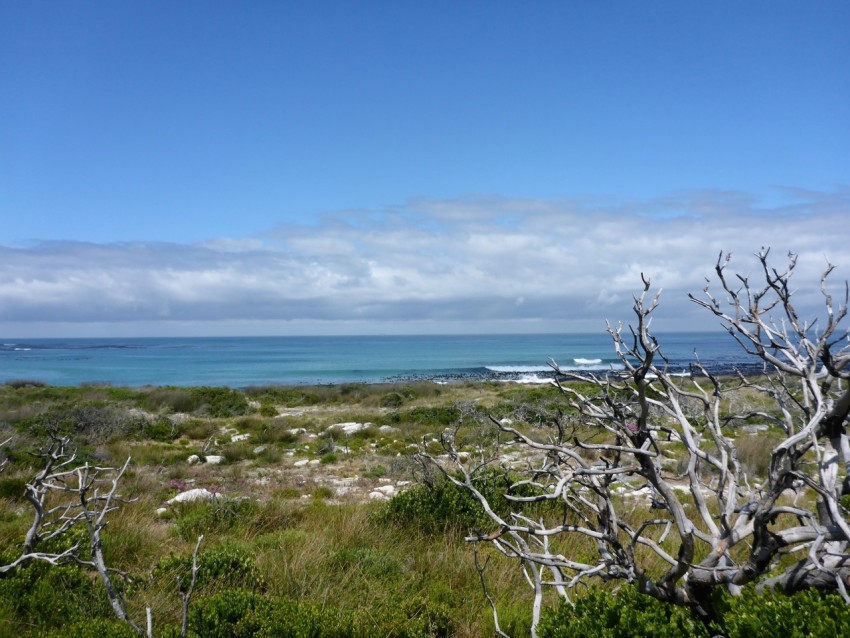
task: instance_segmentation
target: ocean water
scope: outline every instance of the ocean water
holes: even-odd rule
[[[380,382],[421,379],[438,381],[499,379],[542,383],[553,376],[547,362],[551,358],[565,368],[600,371],[622,368],[607,334],[544,334],[540,335],[388,336],[81,339],[0,339],[0,382],[15,379],[39,380],[52,385],[76,385],[84,383],[105,383],[135,387],[146,385],[208,385],[240,387],[262,384],[329,384],[349,382]],[[727,333],[680,333],[658,336],[673,371],[685,372],[696,351],[702,363],[714,371],[724,372],[756,365]]]

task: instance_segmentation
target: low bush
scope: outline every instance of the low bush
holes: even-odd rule
[[[164,416],[151,421],[144,423],[142,430],[142,436],[147,439],[162,442],[171,442],[179,436],[179,431],[175,424]]]
[[[109,618],[112,612],[99,580],[92,578],[77,566],[55,566],[39,561],[35,561],[9,576],[0,580],[0,627],[7,623],[2,621],[6,618],[27,619],[28,627],[43,631],[63,628],[70,624],[94,618]],[[8,559],[10,556],[0,556],[0,560]]]
[[[105,619],[97,618],[83,621],[64,626],[58,630],[47,635],[50,638],[138,638],[138,634],[131,628],[129,624],[113,619]]]
[[[87,403],[67,405],[61,404],[52,407],[35,419],[30,425],[31,432],[38,436],[48,433],[71,436],[80,444],[100,443],[116,437],[137,438],[144,430],[146,421],[144,417],[112,405],[91,402]]]
[[[215,418],[227,418],[244,415],[250,411],[245,395],[240,392],[224,387],[195,387],[190,390],[192,398],[198,406],[195,411],[204,413]]]
[[[638,593],[635,587],[625,586],[614,593],[595,586],[577,597],[574,606],[564,604],[544,611],[538,631],[541,638],[569,638],[587,634],[601,638],[687,638],[720,635],[730,638],[806,638],[810,636],[850,636],[850,609],[838,594],[826,594],[811,590],[791,596],[771,593],[758,594],[749,586],[740,597],[718,592],[715,596],[716,619],[709,628],[686,608],[660,602],[651,597]]]
[[[402,564],[400,560],[391,554],[371,547],[358,547],[354,548],[343,548],[336,551],[329,557],[329,564],[334,571],[345,571],[351,569],[356,569],[371,577],[383,579],[394,578],[400,576],[402,572]]]
[[[179,508],[177,516],[177,532],[182,539],[188,542],[193,542],[199,535],[220,534],[229,531],[237,526],[244,526],[259,508],[258,504],[246,499],[242,500],[222,498],[213,501],[187,504]]]
[[[720,621],[713,628],[729,638],[772,638],[779,635],[785,638],[806,638],[810,636],[850,636],[850,608],[837,593],[825,594],[815,590],[809,590],[790,596],[771,593],[760,594],[747,587],[740,597],[718,596],[717,608]]]
[[[493,524],[478,503],[467,490],[458,487],[446,479],[441,477],[430,485],[426,484],[419,485],[398,494],[390,500],[378,514],[379,519],[386,523],[415,528],[423,532],[433,534],[441,533],[453,528],[476,528],[489,529]]]
[[[389,638],[438,638],[452,635],[448,609],[442,605],[413,597],[397,601],[378,609],[345,613],[335,608],[262,595],[244,590],[226,590],[216,595],[198,599],[189,610],[190,636],[201,638],[268,638],[277,637],[300,638],[372,638],[377,635]]]
[[[573,605],[563,603],[552,609],[544,610],[538,630],[539,638],[572,638],[576,636],[593,636],[599,638],[706,638],[710,635],[704,624],[691,614],[688,609],[660,602],[652,597],[640,594],[633,586],[622,587],[616,594],[594,586],[576,598]]]
[[[366,478],[380,478],[385,476],[389,473],[385,466],[379,464],[370,468],[362,473],[362,476]]]
[[[167,387],[159,387],[151,390],[140,397],[138,401],[139,407],[153,411],[164,411],[170,413],[192,413],[198,406],[197,402],[190,389],[185,388]]]
[[[6,380],[5,385],[13,389],[30,388],[41,388],[46,386],[45,382],[39,380],[21,379]]]
[[[268,417],[274,417],[278,415],[278,411],[274,404],[269,402],[265,402],[260,405],[260,407],[258,411],[261,416]]]
[[[213,588],[217,590],[224,588],[238,588],[252,590],[261,590],[266,586],[258,567],[254,554],[244,545],[232,542],[224,542],[216,546],[200,552],[198,556],[198,568],[196,586],[199,592]],[[153,572],[154,578],[181,579],[188,580],[192,567],[192,554],[172,554],[161,558]]]
[[[23,502],[25,498],[25,491],[28,480],[25,476],[12,476],[4,477],[0,474],[0,498],[4,498],[19,502]]]

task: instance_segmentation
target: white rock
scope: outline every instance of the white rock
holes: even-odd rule
[[[190,464],[195,464],[199,463],[201,459],[200,458],[197,454],[194,454],[189,457],[188,456],[187,463]]]
[[[385,434],[388,433],[393,432],[398,430],[399,429],[392,426],[387,425],[383,425],[378,428],[380,432]]]
[[[250,438],[250,433],[246,433],[242,434],[235,434],[231,436],[231,442],[234,443],[244,441]]]
[[[160,517],[167,513],[168,512],[168,508],[164,507],[160,507],[155,510],[155,514]]]
[[[388,497],[394,496],[396,492],[396,488],[392,485],[383,485],[373,489],[372,492],[378,492],[383,494]]]
[[[345,422],[331,425],[328,429],[341,430],[347,434],[352,434],[365,429],[371,426],[371,423]]]
[[[264,452],[267,448],[267,446],[263,445],[259,445],[261,446],[258,446],[253,449],[253,454],[258,455]]]
[[[370,499],[377,500],[388,500],[391,498],[382,492],[377,491],[373,490],[368,495]]]
[[[292,428],[287,431],[292,435],[299,436],[307,433],[307,430],[304,428]]]
[[[309,463],[309,465],[313,466],[315,465],[319,465],[321,461],[319,460],[310,460]]]
[[[295,467],[303,467],[307,465],[310,462],[309,459],[301,459],[303,460],[296,461],[294,464]]]
[[[217,455],[209,455],[207,456],[206,457],[206,463],[209,464],[216,465],[221,463],[223,459],[223,456]]]
[[[181,493],[172,498],[167,501],[168,504],[172,504],[182,502],[192,502],[200,500],[209,500],[218,498],[218,495],[204,488],[195,488]]]

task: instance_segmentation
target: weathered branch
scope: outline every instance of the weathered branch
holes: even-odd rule
[[[565,370],[550,360],[558,387],[578,424],[568,436],[560,421],[549,429],[507,424],[491,417],[490,422],[525,452],[523,463],[509,467],[513,477],[505,496],[511,513],[500,515],[475,484],[475,475],[491,463],[471,469],[458,462],[457,431],[442,438],[452,469],[423,450],[420,456],[441,469],[448,480],[472,494],[492,523],[492,529],[473,531],[466,540],[489,543],[504,556],[519,560],[534,594],[532,636],[535,632],[544,588],[550,587],[566,600],[568,590],[591,579],[628,581],[661,601],[688,606],[706,622],[713,617],[710,589],[720,585],[735,593],[747,582],[791,592],[810,587],[838,590],[846,599],[850,576],[850,525],[839,499],[850,492],[850,443],[845,431],[850,407],[848,335],[841,325],[847,314],[848,286],[844,287],[843,303],[835,306],[827,285],[833,266],[828,263],[820,282],[826,320],[823,324],[803,319],[794,304],[791,280],[798,260],[791,254],[784,269],[770,266],[768,249],[758,254],[763,284],[758,287],[749,276],[727,274],[731,256],[721,254],[714,269],[723,299],[714,296],[707,285],[701,298],[690,298],[715,316],[743,349],[766,366],[763,377],[722,379],[710,373],[697,359],[688,378],[671,375],[661,346],[649,329],[661,293],[651,294],[650,279],[642,277],[643,289],[634,299],[635,323],[626,331],[622,324],[607,329],[624,373],[601,375]],[[756,477],[743,458],[738,425],[754,418],[775,425],[781,437],[768,451],[767,471]],[[581,548],[581,560],[552,551],[560,537],[571,537]],[[780,570],[778,558],[790,552],[801,554],[800,562]]]

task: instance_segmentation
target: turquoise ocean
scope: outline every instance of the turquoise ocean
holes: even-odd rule
[[[137,387],[147,385],[219,385],[239,388],[263,384],[333,384],[351,382],[372,383],[417,380],[447,381],[488,379],[542,382],[553,377],[547,363],[552,358],[565,368],[601,372],[622,367],[616,357],[610,337],[604,334],[559,334],[416,336],[370,336],[78,339],[0,339],[0,382],[19,379],[37,380],[53,385],[100,383]],[[729,372],[736,368],[750,373],[761,369],[727,333],[677,333],[657,336],[673,372],[683,373],[697,354],[702,363],[715,372]]]

